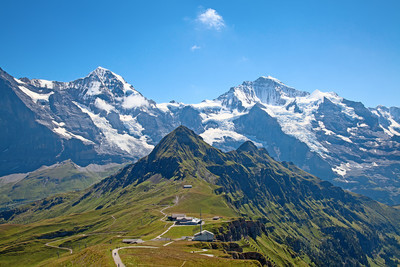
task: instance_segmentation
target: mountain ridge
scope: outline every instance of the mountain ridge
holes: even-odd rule
[[[226,151],[235,150],[243,142],[249,140],[267,149],[271,156],[281,161],[292,161],[303,169],[349,190],[365,194],[385,203],[394,204],[400,203],[400,185],[397,177],[400,173],[400,108],[366,108],[360,103],[344,99],[334,93],[298,91],[271,77],[261,77],[253,82],[244,82],[213,100],[206,100],[198,104],[171,103],[157,103],[146,98],[117,74],[103,68],[98,68],[83,78],[65,83],[35,79],[15,79],[10,76],[1,75],[2,79],[10,82],[2,86],[13,91],[28,109],[30,124],[35,124],[50,136],[46,142],[52,149],[58,162],[69,158],[81,165],[96,163],[135,161],[145,155],[166,135],[180,125],[188,126],[210,144]],[[0,175],[33,170],[44,164],[52,164],[53,157],[34,158],[36,162],[22,166],[18,161],[4,158],[7,163],[0,170]],[[22,151],[22,147],[15,141],[15,151]],[[0,145],[3,150],[10,149],[6,142]],[[19,156],[33,157],[29,149],[28,154]],[[3,120],[11,123],[10,115]]]
[[[44,219],[64,221],[66,217],[80,221],[81,227],[69,232],[69,235],[85,232],[90,228],[98,228],[105,224],[101,215],[117,214],[129,217],[132,224],[141,220],[130,215],[129,209],[139,208],[142,202],[152,207],[179,199],[175,210],[186,213],[195,213],[201,207],[205,214],[215,206],[230,210],[232,214],[241,214],[251,223],[256,220],[263,230],[257,234],[248,236],[263,251],[270,247],[263,242],[278,244],[300,262],[318,266],[348,266],[394,264],[399,263],[400,243],[396,240],[400,232],[400,211],[362,196],[352,194],[301,170],[291,163],[281,163],[270,157],[264,148],[258,148],[250,142],[245,142],[239,149],[225,153],[209,145],[199,136],[184,126],[180,126],[165,137],[153,150],[149,155],[132,164],[127,166],[117,173],[101,181],[85,191],[55,196],[15,210],[0,213],[0,217],[7,222],[37,222]],[[170,168],[169,173],[159,168],[159,163],[165,159],[172,159],[179,163],[165,166]],[[40,235],[36,238],[48,239],[59,232],[51,232]],[[126,220],[120,220],[116,227],[121,230],[133,227],[120,224]],[[184,189],[183,184],[192,184],[193,190]],[[289,259],[282,262],[289,265]],[[156,216],[152,221],[159,221]]]
[[[49,166],[44,166],[34,171],[28,173],[20,174],[16,177],[9,177],[12,179],[4,179],[8,177],[1,177],[0,192],[0,210],[6,210],[19,205],[31,202],[60,193],[85,189],[114,173],[123,166],[111,163],[106,165],[89,165],[86,167],[82,167],[69,160],[68,160]]]

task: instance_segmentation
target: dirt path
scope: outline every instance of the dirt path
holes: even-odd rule
[[[161,221],[165,221],[165,220],[167,216],[167,214],[163,211],[166,209],[171,207],[173,206],[169,206],[169,205],[160,210],[160,212],[165,216],[160,219]]]
[[[175,226],[175,222],[170,226],[169,226],[167,230],[162,233],[152,240],[154,240],[161,239],[163,235],[165,235],[171,228]]]
[[[125,266],[122,261],[119,255],[118,251],[122,249],[135,248],[152,248],[156,249],[159,247],[149,246],[126,246],[128,247],[123,247],[112,250],[112,255],[115,263],[117,267],[125,267]]]
[[[128,247],[123,247],[112,250],[112,256],[117,267],[125,267],[125,265],[123,264],[118,252],[120,249],[133,248],[157,248],[159,247],[149,246],[126,246]],[[86,236],[101,234],[110,234],[111,232],[106,232],[102,233],[91,233],[72,236],[57,240],[46,243],[45,246],[58,249],[67,250],[72,254],[73,250],[70,248],[51,245],[51,243],[69,239],[79,236],[81,237]],[[176,196],[175,200],[173,205],[169,205],[161,209],[160,211],[164,216],[159,220],[163,221],[166,221],[166,217],[169,215],[163,211],[178,204],[179,200],[179,196]],[[169,225],[168,229],[154,239],[161,239],[162,236],[168,232],[171,228],[175,226],[175,222],[170,226]],[[113,220],[114,221],[110,224],[109,228],[110,227],[116,222],[116,218],[112,215],[111,216]],[[165,246],[170,244],[174,241],[165,244]],[[114,233],[125,233],[123,232],[113,232]]]
[[[72,255],[73,251],[71,248],[56,246],[50,244],[52,243],[64,240],[70,239],[78,236],[71,236],[69,237],[65,237],[67,238],[60,239],[46,243],[45,246],[58,249],[67,250],[71,253]],[[86,236],[101,234],[110,234],[108,233],[87,233],[89,234],[85,234],[77,235],[81,237]],[[113,221],[109,227],[110,227],[115,223],[116,219],[112,214],[111,216],[113,220]],[[122,233],[124,232],[120,232],[118,233]]]
[[[47,243],[44,245],[48,247],[55,248],[64,250],[68,250],[72,255],[73,251],[71,248],[56,246],[50,244],[58,241],[60,241],[70,239],[76,236],[71,236],[73,237],[69,237],[53,241]],[[85,235],[80,235],[83,236]]]
[[[116,222],[116,218],[112,215],[111,216],[113,219],[114,220],[109,227],[110,227]]]
[[[163,245],[164,247],[169,245],[173,243],[175,241],[171,241]]]
[[[170,205],[165,207],[159,211],[165,216],[159,220],[163,221],[167,221],[165,219],[168,215],[163,211],[166,210],[168,208],[170,208],[178,204],[179,202],[179,197],[177,196],[176,195],[174,203],[171,207]],[[172,227],[176,226],[175,222],[174,221],[173,224],[168,227],[168,229],[153,239],[154,240],[161,239],[163,235],[165,235]]]
[[[115,263],[117,267],[125,267],[120,257],[118,252],[120,249],[133,248],[157,248],[159,247],[147,246],[128,246],[130,247],[125,247],[119,248],[112,250],[112,255]],[[171,206],[169,205],[161,209],[160,211],[164,216],[159,220],[162,221],[166,221],[166,217],[169,216],[163,211],[178,204],[179,200],[179,198],[180,197],[176,196],[174,204]],[[167,230],[162,233],[152,240],[156,240],[161,239],[162,236],[168,232],[171,228],[175,226],[175,222],[170,226],[169,226]],[[166,246],[172,243],[174,241],[167,243],[163,246]]]
[[[214,255],[212,254],[205,254],[201,252],[205,252],[209,250],[207,249],[203,249],[200,251],[193,251],[193,253],[199,253],[199,255],[207,256],[210,257],[214,257]]]
[[[177,196],[176,195],[175,200],[173,205],[169,205],[160,210],[160,212],[165,216],[160,219],[161,221],[165,221],[167,216],[169,216],[163,211],[165,210],[172,207],[176,206],[179,202],[179,197]]]

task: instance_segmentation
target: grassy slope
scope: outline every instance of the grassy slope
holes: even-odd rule
[[[400,219],[399,211],[359,196],[353,196],[296,168],[290,164],[282,165],[274,161],[262,151],[256,153],[252,150],[225,154],[219,152],[200,142],[194,149],[183,145],[191,142],[194,137],[191,136],[175,143],[170,138],[160,145],[154,153],[135,164],[126,168],[115,176],[107,179],[81,194],[77,193],[60,196],[57,202],[54,197],[33,205],[23,213],[15,216],[12,221],[16,223],[30,221],[35,223],[23,226],[20,230],[4,228],[0,236],[0,263],[17,262],[19,257],[26,255],[21,247],[14,247],[15,239],[19,238],[17,242],[26,242],[25,248],[37,248],[35,263],[43,263],[43,259],[48,256],[48,248],[39,247],[48,241],[62,238],[60,229],[75,237],[64,242],[74,247],[79,246],[85,238],[93,249],[100,250],[107,256],[107,249],[120,245],[118,235],[139,237],[148,240],[163,232],[167,223],[159,220],[162,216],[159,210],[174,201],[177,196],[180,202],[165,212],[183,212],[189,215],[198,216],[201,207],[204,218],[208,219],[215,215],[233,219],[243,214],[254,219],[265,218],[266,233],[248,241],[247,249],[254,249],[263,253],[279,265],[305,265],[311,262],[311,256],[318,260],[340,248],[352,249],[360,247],[358,243],[359,235],[370,240],[363,241],[365,246],[375,246],[375,242],[381,243],[381,247],[371,248],[368,257],[369,263],[383,266],[391,260],[396,260],[396,254],[390,255],[399,245],[400,238],[396,233]],[[227,222],[214,222],[204,228],[217,230],[228,226]],[[170,235],[175,237],[194,230],[184,228],[171,231]],[[182,184],[194,184],[192,189],[183,189]],[[80,235],[94,232],[98,235],[85,237]],[[111,245],[107,243],[110,239],[114,240]],[[350,245],[342,244],[341,240]],[[295,249],[297,243],[299,249]]]
[[[0,265],[8,265],[23,266],[27,264],[49,265],[66,264],[70,266],[94,265],[112,266],[112,260],[109,254],[111,249],[122,245],[121,241],[124,236],[131,237],[139,237],[145,240],[150,240],[165,230],[170,223],[160,221],[162,214],[158,211],[167,205],[172,205],[177,195],[179,199],[178,205],[164,211],[168,213],[175,212],[183,212],[189,215],[198,216],[199,207],[202,207],[202,216],[209,223],[204,229],[214,229],[225,222],[210,220],[215,215],[222,216],[226,219],[236,219],[239,215],[221,197],[212,191],[215,186],[200,180],[192,180],[193,189],[182,189],[182,181],[171,181],[163,180],[160,187],[148,181],[136,187],[122,189],[96,203],[92,201],[83,202],[69,210],[72,214],[49,219],[26,225],[0,225]],[[306,255],[298,255],[286,245],[276,241],[276,236],[282,238],[290,232],[294,237],[303,234],[308,238],[315,238],[305,230],[294,231],[294,226],[287,222],[281,222],[280,229],[275,230],[271,237],[261,236],[255,240],[251,239],[242,245],[250,244],[248,251],[259,251],[279,265],[288,265],[305,266],[309,261]],[[72,238],[53,243],[51,244],[74,248],[74,254],[70,255],[65,251],[45,247],[44,244],[50,241],[63,239],[63,236],[51,237],[61,231],[70,231]],[[165,237],[177,238],[186,235],[190,235],[198,231],[198,227],[174,227]],[[199,262],[195,259],[187,258],[187,254],[171,245],[176,251],[171,254],[171,263],[180,258],[190,259],[197,264],[205,264],[204,260]],[[130,252],[122,252],[124,262],[131,263],[137,263],[139,259]],[[112,203],[103,209],[95,210],[96,205],[104,202]],[[36,216],[41,217],[47,211],[40,211]],[[149,249],[148,254],[145,258],[153,253]],[[81,213],[82,209],[91,211]],[[58,260],[57,250],[61,254]],[[205,206],[212,206],[211,210]],[[130,194],[123,193],[128,190]],[[116,217],[115,221],[111,216]],[[189,182],[185,180],[185,185]]]
[[[150,183],[143,183],[137,188],[127,188],[115,194],[120,194],[119,204],[113,204],[103,209],[95,210],[96,205],[91,201],[81,203],[79,207],[75,207],[70,210],[71,214],[48,219],[25,225],[9,224],[0,225],[0,265],[8,265],[23,266],[28,263],[42,265],[71,262],[78,265],[94,264],[92,266],[99,264],[110,266],[108,256],[110,248],[123,245],[120,241],[125,237],[139,237],[145,240],[150,240],[164,231],[171,223],[159,220],[163,217],[160,211],[166,205],[172,205],[176,195],[179,199],[179,203],[176,207],[165,209],[167,213],[179,211],[198,216],[197,208],[185,210],[184,207],[189,207],[198,202],[202,205],[211,205],[215,207],[209,211],[205,208],[202,209],[203,218],[210,220],[214,215],[229,216],[235,216],[235,212],[219,197],[213,194],[209,184],[203,181],[193,181],[193,188],[188,190],[182,188],[182,182],[162,181],[160,187]],[[45,247],[44,243],[54,241],[51,245],[73,248],[75,254],[71,255],[66,251]],[[179,231],[185,229],[177,226],[175,231],[165,237],[173,237],[180,234]],[[112,203],[113,195],[101,201]],[[46,211],[39,211],[35,216],[40,217],[46,214]],[[87,212],[80,212],[81,208],[91,210]],[[68,239],[64,239],[63,232],[67,232]],[[124,194],[124,190],[130,191],[130,195]],[[58,260],[57,250],[61,256]],[[115,220],[110,216],[114,216]]]
[[[257,261],[241,260],[231,260],[229,255],[221,251],[210,250],[203,253],[214,255],[218,255],[218,258],[205,256],[200,253],[191,253],[191,251],[200,251],[199,249],[188,247],[186,242],[177,242],[171,246],[171,245],[157,249],[131,249],[123,250],[120,254],[123,261],[127,266],[137,266],[140,264],[170,266],[180,266],[184,263],[184,266],[258,266]]]
[[[118,192],[114,192],[114,195],[120,195],[119,203],[100,210],[95,210],[96,204],[92,201],[82,202],[79,207],[73,207],[71,215],[57,217],[22,226],[22,229],[11,225],[1,225],[2,232],[0,236],[0,264],[14,264],[18,266],[23,266],[24,261],[20,261],[21,257],[32,263],[43,265],[60,263],[72,266],[98,264],[109,266],[109,250],[118,246],[123,246],[121,241],[125,236],[130,238],[135,237],[150,240],[165,230],[171,223],[159,221],[163,214],[158,211],[167,205],[172,205],[177,195],[179,200],[177,205],[165,210],[166,213],[181,212],[198,217],[200,206],[202,210],[202,216],[206,223],[204,229],[213,229],[219,225],[238,218],[239,216],[231,206],[227,204],[220,195],[216,195],[213,190],[216,186],[197,179],[190,179],[183,181],[161,181],[161,186],[156,186],[150,182],[145,182],[137,188],[126,188]],[[275,241],[269,240],[274,246],[274,250],[256,249],[252,247],[247,251],[260,251],[278,263],[293,264],[306,264],[303,259],[291,257],[290,248]],[[173,227],[164,237],[176,238],[192,235],[199,230],[198,226]],[[73,248],[77,254],[70,255],[65,251],[45,247],[44,244],[53,240],[57,241],[51,244]],[[180,253],[178,248],[172,258],[181,258],[194,260],[193,264],[200,264],[207,265],[207,258],[200,261],[188,258]],[[59,230],[74,232],[69,234],[73,238],[63,239],[63,236],[53,237]],[[123,262],[137,263],[138,258],[131,256],[129,252],[122,252],[127,254]],[[182,184],[193,184],[193,189],[183,189]],[[223,221],[213,221],[212,216],[223,216]],[[116,196],[110,196],[100,202],[111,202]],[[34,257],[25,258],[27,251],[34,252]],[[47,212],[41,211],[34,215],[40,218]],[[23,247],[13,244],[17,241],[24,243]],[[235,262],[233,266],[240,265],[245,263]],[[80,209],[92,211],[81,213]],[[57,258],[57,250],[60,254],[60,259]],[[223,264],[217,260],[214,264]],[[49,236],[44,239],[40,239],[45,235]],[[129,195],[123,191],[130,191]],[[115,222],[111,215],[115,217]]]
[[[122,166],[116,165],[105,166],[97,170],[93,170],[82,168],[70,161],[66,161],[46,168],[41,168],[28,174],[25,178],[14,183],[13,182],[0,185],[0,207],[12,206],[37,200],[59,193],[85,189],[114,173]]]

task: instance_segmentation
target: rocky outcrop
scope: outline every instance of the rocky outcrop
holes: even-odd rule
[[[243,250],[240,246],[240,245],[234,242],[200,242],[202,243],[197,243],[192,246],[194,246],[198,248],[205,249],[217,249],[224,250],[229,254],[230,254],[233,259],[251,260],[255,260],[259,262],[261,266],[274,266],[274,264],[262,254],[258,252],[243,252]]]
[[[254,260],[258,261],[262,266],[271,266],[269,267],[275,266],[273,263],[265,258],[264,255],[258,252],[245,252],[241,253],[237,252],[230,252],[231,255],[233,259],[237,259]]]
[[[236,241],[240,240],[245,237],[250,237],[254,239],[258,236],[261,236],[263,233],[267,235],[267,230],[264,224],[259,220],[255,221],[242,219],[240,219],[228,223],[219,228],[214,230],[215,233],[216,231],[215,238],[218,240],[226,242],[229,241]]]

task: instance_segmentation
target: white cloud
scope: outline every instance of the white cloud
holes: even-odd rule
[[[143,96],[139,95],[132,94],[132,95],[125,97],[125,98],[122,104],[122,107],[126,109],[130,109],[132,108],[144,106],[148,106],[149,104],[148,102]]]
[[[199,15],[197,19],[200,23],[204,24],[207,28],[219,30],[225,27],[225,23],[222,17],[214,9],[208,8],[207,10]]]
[[[104,110],[108,113],[112,112],[111,111],[115,110],[115,108],[102,99],[98,98],[96,98],[95,103],[94,103],[97,108]]]
[[[194,44],[191,48],[191,51],[194,51],[199,49],[202,47],[195,45]]]

